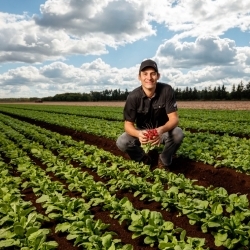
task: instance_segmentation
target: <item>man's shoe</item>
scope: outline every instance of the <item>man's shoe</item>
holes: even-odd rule
[[[156,166],[160,169],[163,169],[167,171],[170,171],[169,167],[164,164],[161,160],[159,156],[158,161],[158,165]]]
[[[152,160],[150,156],[146,154],[145,154],[141,160],[140,162],[145,163],[143,164],[151,166],[152,162]]]

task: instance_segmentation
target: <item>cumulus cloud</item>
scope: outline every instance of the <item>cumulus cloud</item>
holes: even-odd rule
[[[231,38],[222,38],[223,34],[230,29],[237,28],[243,32],[250,32],[250,1],[221,1],[207,0],[196,1],[190,0],[166,0],[160,1],[146,0],[142,1],[132,0],[47,0],[40,7],[40,13],[32,16],[25,13],[17,15],[9,13],[0,13],[0,63],[25,63],[29,66],[22,66],[0,73],[1,98],[8,96],[51,96],[59,93],[70,92],[86,92],[120,88],[131,90],[139,84],[137,77],[139,65],[131,65],[122,68],[114,67],[104,61],[103,56],[109,53],[111,47],[117,50],[122,46],[157,36],[158,28],[160,24],[162,33],[171,31],[174,36],[165,40],[158,40],[160,44],[153,57],[158,63],[161,70],[161,80],[168,82],[174,87],[194,87],[226,85],[238,84],[241,80],[249,82],[250,72],[250,37],[247,45],[243,47],[237,47],[235,41]],[[67,58],[72,55],[76,55],[84,57],[89,55],[94,56],[92,60],[79,66],[75,65]],[[145,46],[145,52],[150,49]]]
[[[66,29],[71,35],[80,36],[87,36],[90,34],[102,34],[107,37],[111,35],[109,39],[111,41],[115,38],[113,42],[120,43],[127,39],[130,42],[143,36],[148,36],[152,31],[152,27],[147,21],[147,15],[145,12],[145,8],[143,4],[137,1],[126,1],[118,0],[114,1],[110,0],[103,1],[89,0],[91,1],[77,0],[61,0],[59,5],[63,5],[63,8],[58,8],[59,0],[51,0],[42,5],[41,6],[41,17],[35,16],[34,19],[38,25],[40,25],[54,29]]]
[[[0,27],[0,62],[21,62],[30,63],[43,62],[49,60],[61,60],[65,59],[65,56],[71,54],[81,54],[86,55],[90,54],[97,55],[107,53],[104,43],[100,42],[96,37],[91,37],[87,40],[82,38],[76,39],[73,38],[63,30],[52,30],[49,28],[40,27],[35,24],[34,20],[30,19],[24,20],[17,16],[10,15],[11,17],[2,14],[0,17],[0,23],[3,23]]]
[[[0,98],[3,98],[11,94],[19,98],[19,92],[25,88],[26,90],[21,96],[26,97],[33,93],[32,96],[36,93],[39,97],[50,96],[61,93],[70,92],[81,92],[88,93],[93,90],[97,91],[101,91],[105,89],[118,89],[125,90],[126,88],[130,90],[138,85],[137,72],[137,68],[131,68],[129,71],[125,68],[121,69],[113,68],[109,65],[105,63],[102,59],[98,58],[92,62],[83,64],[78,68],[72,65],[68,65],[62,62],[55,62],[45,66],[37,67],[29,66],[10,70],[0,76],[0,88],[3,90],[0,94]],[[15,90],[19,89],[19,91]]]
[[[107,47],[112,47],[116,48],[121,45],[134,42],[157,33],[149,22],[148,12],[147,14],[144,4],[134,1],[112,0],[100,1],[92,0],[88,1],[80,0],[48,0],[40,8],[42,14],[31,17],[26,15],[16,15],[4,13],[0,13],[0,40],[2,41],[0,45],[0,62],[21,62],[30,63],[43,62],[47,60],[63,60],[68,55],[76,54],[87,55],[100,55],[108,53]]]
[[[37,67],[32,66],[19,68],[10,70],[0,76],[0,86],[3,91],[0,94],[0,98],[10,95],[19,97],[20,91],[26,89],[21,96],[35,96],[35,94],[40,97],[51,96],[61,93],[70,92],[81,92],[88,93],[91,91],[101,91],[105,89],[119,89],[123,90],[128,89],[129,91],[136,87],[140,84],[137,78],[139,64],[130,68],[115,68],[106,63],[100,58],[89,63],[85,63],[78,67],[61,62],[54,62],[45,66]],[[164,64],[168,61],[162,61],[159,57],[155,57],[158,62],[161,75],[160,81],[167,82],[175,88],[195,87],[199,89],[211,86],[222,86],[220,85],[230,86],[233,84],[237,84],[242,80],[248,81],[250,75],[250,71],[246,71],[246,67],[239,67],[235,59],[235,64],[226,64],[223,66],[219,66],[211,60],[211,65],[205,65],[205,67],[201,67],[197,64],[192,71],[190,70],[185,73],[176,67],[165,67]],[[181,58],[188,54],[184,51]],[[243,53],[242,49],[239,53]],[[244,60],[247,61],[247,56]]]
[[[200,36],[193,42],[182,42],[174,39],[166,41],[158,48],[155,58],[161,70],[161,80],[168,82],[170,82],[173,87],[179,87],[183,88],[187,87],[195,87],[199,89],[210,86],[221,86],[223,85],[228,86],[228,90],[231,91],[232,85],[240,83],[240,81],[249,82],[250,76],[250,66],[249,68],[250,51],[250,47],[236,47],[235,42],[232,40],[226,38],[222,39],[216,36],[207,35],[205,36]]]
[[[166,67],[187,68],[191,68],[195,66],[208,65],[221,65],[234,64],[236,61],[237,49],[235,45],[235,42],[229,39],[221,39],[218,37],[212,36],[207,35],[198,37],[195,42],[184,42],[173,40],[169,40],[160,46],[159,47],[156,56],[162,63]]]
[[[219,0],[221,1],[207,0],[195,1],[191,0],[179,1],[174,0],[170,1],[165,1],[163,4],[162,1],[157,2],[155,8],[151,8],[152,19],[166,24],[167,28],[178,33],[178,38],[195,37],[202,35],[213,35],[218,36],[224,34],[224,32],[231,28],[238,28],[244,31],[249,30],[250,26],[250,1],[233,1]],[[152,6],[156,3],[151,1],[150,1]]]

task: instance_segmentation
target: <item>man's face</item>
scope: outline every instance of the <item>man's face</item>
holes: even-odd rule
[[[142,85],[142,87],[148,90],[151,90],[156,88],[157,80],[159,79],[160,75],[160,74],[155,71],[156,70],[150,67],[144,69],[140,72],[138,78]]]

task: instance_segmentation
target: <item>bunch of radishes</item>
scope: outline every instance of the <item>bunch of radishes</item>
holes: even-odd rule
[[[146,133],[145,131],[144,136],[146,136],[148,140],[153,140],[155,136],[158,136],[158,133],[156,129],[146,129]],[[146,153],[150,152],[149,151],[154,149],[157,145],[153,145],[149,142],[145,144],[143,144],[141,145],[145,152]]]

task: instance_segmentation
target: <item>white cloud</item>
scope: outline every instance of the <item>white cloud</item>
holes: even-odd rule
[[[127,88],[130,90],[138,84],[137,75],[137,68],[127,69],[123,69],[111,68],[109,64],[104,63],[100,58],[90,63],[85,63],[79,68],[60,62],[55,62],[45,66],[38,68],[30,66],[28,67],[22,67],[10,70],[0,76],[0,88],[3,90],[0,94],[0,98],[3,98],[11,94],[13,96],[20,97],[20,91],[25,88],[26,90],[22,95],[23,97],[32,96],[36,94],[40,97],[48,96],[52,96],[56,94],[68,92],[83,92],[88,93],[93,90],[97,91],[101,91],[105,89],[119,89],[124,90]],[[19,92],[14,90],[19,89]]]
[[[191,0],[179,1],[172,0],[163,2],[161,1],[150,1],[152,6],[151,11],[153,20],[159,21],[166,24],[168,29],[179,32],[179,38],[192,37],[196,37],[202,35],[214,35],[216,36],[221,35],[230,28],[234,28],[237,27],[244,31],[249,30],[250,26],[250,1],[240,1],[234,0],[230,1],[222,0],[217,1],[211,0],[205,0],[195,1]]]
[[[7,95],[17,96],[21,93],[17,91],[18,87],[20,91],[26,89],[22,96],[35,96],[36,93],[39,97],[52,96],[56,94],[68,92],[81,92],[88,93],[91,91],[101,91],[105,89],[112,89],[131,90],[139,85],[137,77],[139,65],[129,68],[121,68],[123,69],[114,68],[107,64],[100,58],[89,63],[85,63],[78,67],[61,62],[55,62],[45,66],[40,67],[22,67],[8,71],[0,76],[0,86],[3,90],[0,95],[0,99]],[[210,65],[205,65],[204,68],[196,66],[193,70],[190,70],[184,73],[177,67],[164,66],[169,61],[156,57],[159,62],[159,67],[161,75],[160,81],[167,82],[171,84],[174,88],[185,88],[186,86],[199,88],[211,86],[219,86],[223,85],[230,86],[236,84],[243,80],[247,82],[250,77],[250,67],[242,66],[240,67],[235,58],[235,64],[226,64],[221,66],[216,65],[217,58],[211,57]],[[189,54],[185,51],[181,51],[176,63],[177,65],[179,59],[184,57]],[[200,62],[199,53],[194,52],[198,57],[192,60]],[[249,57],[245,56],[244,60],[247,61]],[[244,52],[240,50],[240,56]],[[190,43],[189,48],[194,43]]]
[[[78,39],[72,38],[63,30],[52,30],[48,28],[37,26],[32,19],[19,21],[19,16],[14,17],[12,16],[0,15],[0,23],[2,24],[0,27],[0,62],[22,62],[31,63],[42,62],[48,60],[57,60],[64,59],[67,54],[82,54],[89,55],[87,54],[99,55],[107,52],[103,43],[95,37],[91,37],[87,39]]]
[[[123,44],[127,42],[132,42],[138,39],[154,34],[151,26],[148,21],[148,14],[145,10],[145,4],[141,3],[137,1],[111,0],[102,1],[92,0],[87,1],[83,0],[50,0],[41,6],[41,10],[42,16],[40,17],[35,16],[34,19],[38,25],[58,30],[58,29],[62,29],[73,36],[80,37],[91,37],[92,34],[96,35],[100,38],[103,37],[106,39],[105,44],[114,46],[117,44]],[[60,2],[60,6],[64,6],[61,9],[58,2]]]
[[[66,56],[71,54],[92,55],[99,55],[108,53],[107,46],[117,48],[117,46],[130,43],[156,34],[148,20],[148,16],[143,5],[135,1],[111,1],[102,1],[92,0],[88,1],[64,0],[50,0],[41,5],[41,16],[34,15],[33,17],[0,13],[0,40],[2,41],[0,47],[0,62],[23,62],[30,63],[43,62],[47,60],[62,60]]]
[[[167,82],[171,82],[173,87],[196,87],[200,89],[210,86],[216,86],[229,85],[228,91],[231,91],[231,85],[240,83],[240,81],[249,82],[250,76],[250,47],[244,47],[240,48],[236,47],[234,41],[213,36],[199,36],[195,42],[183,42],[172,40],[167,41],[158,48],[155,59],[158,63],[161,70],[162,79]],[[182,73],[182,69],[185,69],[186,73]]]
[[[159,47],[156,56],[161,64],[164,64],[164,67],[189,68],[196,66],[209,65],[223,65],[234,64],[236,61],[237,49],[235,45],[235,42],[229,39],[221,39],[218,37],[212,36],[207,35],[198,37],[195,42],[184,42],[173,40],[169,40],[167,41]]]
[[[137,77],[139,65],[132,65],[122,68],[111,67],[101,56],[108,54],[111,47],[117,50],[121,47],[142,40],[146,41],[150,36],[157,36],[157,28],[159,24],[166,27],[165,31],[161,29],[162,33],[171,31],[175,34],[169,39],[159,38],[162,43],[155,52],[154,58],[158,62],[161,73],[161,80],[168,82],[175,87],[189,87],[216,86],[224,84],[229,87],[233,84],[238,84],[241,80],[249,82],[250,76],[250,35],[248,45],[238,48],[235,41],[231,38],[220,38],[228,29],[237,28],[247,33],[250,29],[250,1],[202,0],[198,1],[188,0],[165,0],[159,1],[147,0],[141,1],[129,0],[48,0],[40,7],[40,14],[32,16],[6,13],[0,13],[0,67],[5,63],[18,62],[30,65],[8,70],[0,75],[1,98],[8,96],[51,96],[59,93],[70,92],[89,92],[93,90],[100,91],[104,89],[127,89],[131,90],[139,84]],[[78,66],[74,65],[69,59],[70,55],[86,56],[90,55],[100,57]],[[145,51],[150,49],[145,41]],[[120,57],[113,60],[122,60]],[[41,65],[46,62],[46,66]]]

